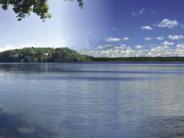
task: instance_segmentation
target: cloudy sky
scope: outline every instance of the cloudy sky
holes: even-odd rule
[[[122,56],[184,56],[184,7],[183,9],[184,1],[182,0],[84,0],[85,5],[81,10],[75,2],[64,2],[64,0],[49,0],[50,8],[52,14],[52,18],[43,23],[36,15],[32,15],[20,22],[17,22],[14,13],[10,10],[5,12],[0,9],[0,16],[1,20],[0,25],[0,50],[30,46],[69,47],[79,51],[84,54],[95,56],[121,57]]]

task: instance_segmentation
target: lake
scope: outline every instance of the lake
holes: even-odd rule
[[[72,63],[68,64],[50,63],[44,63],[42,64],[0,64],[0,137],[3,138],[179,138],[184,137],[184,64],[142,64],[108,63]]]

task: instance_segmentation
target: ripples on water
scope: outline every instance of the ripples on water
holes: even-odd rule
[[[76,64],[52,64],[0,64],[0,138],[63,138],[171,138],[180,138],[184,137],[184,95],[183,91],[184,83],[184,65],[180,64],[124,64],[120,63]]]

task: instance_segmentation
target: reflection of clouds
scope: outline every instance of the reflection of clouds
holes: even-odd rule
[[[88,64],[27,64],[16,64],[2,65],[0,66],[1,70],[1,93],[0,100],[6,108],[6,111],[10,105],[13,109],[12,113],[16,113],[18,109],[22,112],[26,111],[26,116],[23,116],[26,120],[33,123],[35,122],[45,128],[40,128],[34,125],[34,129],[24,128],[20,127],[19,131],[28,131],[26,132],[37,131],[33,134],[42,134],[39,138],[44,137],[86,137],[98,137],[153,138],[183,136],[184,118],[183,120],[184,111],[183,107],[184,103],[183,84],[184,84],[183,73],[183,65],[142,64],[121,64],[117,63],[99,64],[90,63]],[[11,75],[10,70],[23,70],[22,74],[17,74],[15,79],[12,75],[11,81],[6,79],[5,71]],[[117,47],[118,50],[130,50],[126,47]],[[43,72],[35,75],[35,71]],[[13,116],[9,117],[14,121]],[[126,78],[131,78],[128,82]],[[0,120],[1,118],[1,111],[0,113]],[[22,107],[17,109],[16,107]],[[29,76],[27,75],[29,71]],[[48,72],[45,72],[48,69]]]
[[[177,56],[181,57],[184,56],[184,44],[182,43],[181,43],[177,45],[176,44],[176,48],[173,48],[169,45],[173,45],[175,43],[171,42],[165,41],[161,44],[163,45],[155,46],[151,47],[153,48],[148,49],[144,48],[144,46],[139,45],[135,46],[135,48],[129,46],[123,45],[118,46],[114,46],[110,44],[102,45],[98,46],[96,49],[92,50],[90,50],[80,51],[81,54],[83,54],[96,57],[166,57]]]

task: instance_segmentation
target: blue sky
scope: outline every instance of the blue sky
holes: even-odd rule
[[[93,2],[90,0],[85,0],[85,6],[83,9],[79,8],[77,2],[66,2],[63,0],[49,0],[50,10],[52,18],[45,21],[47,22],[43,22],[36,16],[34,14],[18,23],[14,14],[11,10],[5,11],[0,10],[0,20],[1,18],[0,27],[0,35],[1,39],[0,44],[1,48],[9,46],[14,47],[19,47],[31,45],[41,45],[46,46],[61,47],[65,46],[74,48],[75,49],[81,49],[89,47],[94,43],[102,39],[111,34],[110,30],[111,30],[113,22],[114,22],[113,18],[114,18],[113,6],[111,6],[112,2],[104,2],[107,0],[93,0]]]
[[[30,46],[63,47],[69,47],[79,51],[82,53],[95,56],[108,56],[112,57],[123,56],[171,56],[175,55],[182,56],[184,55],[184,15],[183,17],[184,10],[183,6],[184,2],[183,0],[84,0],[84,8],[80,9],[76,2],[66,2],[63,0],[49,0],[50,10],[52,18],[43,22],[36,16],[34,14],[18,23],[12,10],[4,11],[0,10],[0,16],[1,20],[0,25],[0,35],[1,39],[0,44],[0,50]]]

